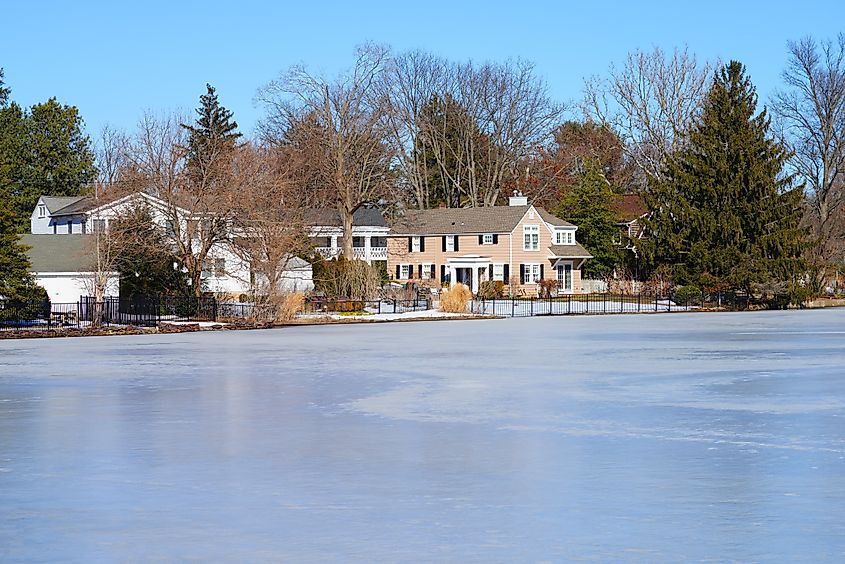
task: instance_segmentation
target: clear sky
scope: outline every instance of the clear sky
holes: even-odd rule
[[[171,0],[43,2],[9,0],[0,7],[0,60],[15,101],[28,106],[56,95],[60,102],[78,106],[93,137],[105,123],[121,128],[132,128],[144,110],[194,109],[207,81],[217,88],[222,104],[233,110],[243,132],[250,134],[262,111],[252,102],[257,89],[294,63],[305,63],[314,69],[333,73],[352,63],[354,46],[368,40],[388,44],[398,51],[420,48],[457,60],[498,60],[516,56],[533,60],[555,96],[563,101],[580,98],[584,76],[604,73],[612,61],[621,62],[630,50],[658,46],[668,49],[685,44],[701,58],[737,59],[746,64],[763,102],[777,86],[787,57],[787,41],[809,34],[819,38],[831,38],[845,29],[845,1],[646,1],[473,2],[430,0],[423,2],[273,2],[269,1],[205,2]]]

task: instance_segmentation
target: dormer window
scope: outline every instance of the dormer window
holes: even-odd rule
[[[574,245],[574,235],[573,231],[569,230],[555,230],[555,245]]]
[[[45,204],[42,203],[37,205],[37,217],[40,219],[46,218],[47,214],[47,209]]]

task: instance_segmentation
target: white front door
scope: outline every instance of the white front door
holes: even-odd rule
[[[557,275],[558,291],[564,293],[572,293],[572,263],[559,263],[557,266]]]

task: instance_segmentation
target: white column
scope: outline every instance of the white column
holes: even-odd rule
[[[449,265],[450,281],[450,288],[454,286],[456,282],[456,269],[453,265]]]
[[[331,236],[330,239],[330,257],[328,258],[333,258],[337,256],[338,244],[338,237],[336,236]]]
[[[471,290],[476,294],[479,290],[479,266],[472,266],[472,286]]]
[[[364,239],[364,257],[367,263],[370,264],[372,263],[371,256],[371,236],[367,235]]]

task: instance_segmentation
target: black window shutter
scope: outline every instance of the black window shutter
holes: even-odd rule
[[[413,274],[413,265],[411,264],[410,263],[408,267],[409,273],[409,274],[408,278],[411,279],[414,277]]]
[[[521,263],[520,266],[520,284],[525,284],[525,265]]]
[[[479,235],[478,238],[478,244],[481,245],[483,244],[483,235]]]
[[[423,266],[421,263],[418,267],[417,273],[418,273],[417,277],[421,279],[423,278]]]
[[[544,264],[541,263],[540,266],[540,279],[543,280],[544,278]]]
[[[395,279],[400,279],[400,265],[396,265],[396,272]]]
[[[420,238],[420,252],[425,252],[425,238],[426,237],[422,236]]]
[[[498,234],[493,234],[493,244],[498,244]]]
[[[488,280],[493,280],[493,265],[491,264],[489,265],[488,266]]]
[[[440,272],[440,279],[441,283],[445,282],[446,274],[446,265],[441,265]]]
[[[455,252],[459,251],[459,237],[460,236],[456,235],[454,237],[454,250]]]
[[[442,236],[442,252],[446,252],[447,247],[446,240],[446,236]]]
[[[412,252],[413,247],[412,245],[413,237],[408,237],[408,251],[409,253]]]
[[[431,265],[430,276],[431,279],[436,279],[436,264],[432,263]]]
[[[504,282],[509,285],[509,264],[505,262],[503,270],[503,274]]]

